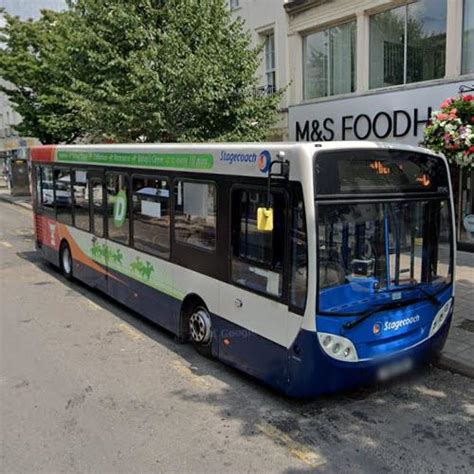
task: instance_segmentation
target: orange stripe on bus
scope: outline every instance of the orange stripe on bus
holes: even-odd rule
[[[125,283],[114,275],[108,272],[85,254],[80,248],[77,244],[73,238],[65,225],[58,223],[58,227],[59,241],[62,241],[63,237],[67,241],[70,247],[73,259],[78,261],[83,264],[88,266],[101,274],[106,275],[122,283]]]

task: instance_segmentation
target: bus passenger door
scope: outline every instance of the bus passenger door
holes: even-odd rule
[[[271,197],[271,205],[274,211],[273,230],[262,232],[257,229],[257,211],[259,207],[266,207],[267,193],[264,187],[241,186],[232,188],[231,245],[231,284],[223,285],[220,296],[220,311],[223,318],[219,341],[219,357],[249,373],[262,377],[282,378],[281,383],[284,383],[286,368],[286,348],[288,320],[288,294],[285,269],[286,264],[288,197],[285,190],[273,190]]]

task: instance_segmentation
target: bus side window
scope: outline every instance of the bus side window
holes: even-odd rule
[[[301,192],[299,192],[293,196],[292,209],[291,246],[291,281],[290,304],[294,307],[303,311],[306,305],[307,289],[308,266],[307,245],[307,234],[304,207]]]
[[[285,242],[284,233],[285,224],[284,220],[285,198],[282,193],[272,193],[271,200],[271,206],[274,210],[274,221],[273,230],[269,232],[262,232],[257,229],[257,211],[259,207],[266,207],[266,190],[249,190],[237,189],[232,192],[232,207],[233,211],[232,220],[232,280],[240,285],[278,298],[282,297],[283,279],[284,249]]]
[[[35,167],[34,165],[35,188],[35,205],[39,207],[41,200],[41,177],[42,169],[40,166],[36,165]]]
[[[202,249],[212,251],[216,249],[216,225],[217,203],[217,189],[215,183],[183,181],[185,180],[179,180],[175,182],[174,191],[175,202],[174,209],[174,234],[176,242],[182,243]]]
[[[115,173],[106,175],[107,200],[108,232],[108,239],[127,245],[129,244],[129,232],[128,199],[128,176],[124,174]]]
[[[72,225],[72,212],[71,169],[54,169],[54,192],[56,208],[57,220],[66,224]]]
[[[39,203],[42,208],[47,209],[54,210],[54,200],[53,177],[53,169],[49,166],[40,166],[41,178],[41,184],[40,201]]]
[[[163,258],[169,258],[170,252],[170,212],[169,203],[170,193],[168,179],[161,177],[139,176],[134,176],[132,188],[133,194],[133,244],[136,249],[145,251]]]
[[[104,210],[103,187],[102,180],[98,179],[91,179],[90,184],[91,188],[92,212],[92,222],[94,234],[98,237],[104,237]]]
[[[74,210],[75,226],[80,229],[90,232],[89,201],[89,192],[87,175],[87,171],[75,170],[74,173],[74,183],[73,187],[74,201]]]

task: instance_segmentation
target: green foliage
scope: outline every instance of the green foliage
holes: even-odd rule
[[[255,93],[257,84],[255,75],[261,59],[260,49],[252,48],[250,37],[240,20],[232,21],[225,0],[136,0],[71,0],[69,12],[59,14],[45,13],[38,22],[23,22],[9,17],[1,35],[8,48],[0,56],[0,67],[8,72],[3,76],[18,88],[7,92],[18,111],[25,118],[19,130],[22,134],[38,136],[42,142],[68,142],[80,136],[95,141],[197,142],[206,141],[256,141],[264,139],[276,119],[281,92],[271,96]],[[32,45],[34,37],[39,37],[38,45]]]
[[[15,127],[22,136],[34,136],[44,143],[72,142],[80,135],[83,129],[78,111],[68,99],[68,78],[66,72],[69,58],[65,51],[66,45],[59,31],[58,25],[64,20],[65,14],[46,11],[38,21],[24,21],[4,13],[5,25],[0,31],[0,43],[4,43],[4,48],[0,48],[0,67],[2,79],[9,82],[0,84],[0,90],[6,94],[16,110],[23,118],[22,123]]]

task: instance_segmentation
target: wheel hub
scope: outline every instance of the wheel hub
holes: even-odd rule
[[[209,314],[204,309],[200,308],[193,313],[190,318],[189,325],[191,339],[195,342],[200,344],[204,344],[210,341],[211,335],[211,322]]]

